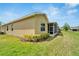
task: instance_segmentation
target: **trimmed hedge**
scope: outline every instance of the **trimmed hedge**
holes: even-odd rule
[[[29,41],[42,41],[48,39],[49,35],[48,33],[44,33],[37,35],[38,34],[32,35],[27,35],[29,34],[24,35],[24,39],[25,38]]]

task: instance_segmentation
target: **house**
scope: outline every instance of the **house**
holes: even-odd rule
[[[79,31],[79,26],[74,26],[76,27],[71,27],[71,30],[74,31]]]
[[[56,22],[49,23],[48,19],[46,15],[47,14],[39,13],[34,13],[34,14],[26,16],[23,17],[15,21],[10,22],[1,26],[1,31],[6,33],[10,35],[21,36],[23,36],[25,34],[33,34],[31,35],[44,33],[49,33],[53,35],[53,34],[57,34],[58,32],[58,26]]]

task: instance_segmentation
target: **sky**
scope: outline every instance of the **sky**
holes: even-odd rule
[[[75,3],[3,3],[1,4],[0,2],[0,21],[4,24],[14,20],[18,20],[17,19],[29,14],[35,13],[36,12],[41,13],[39,12],[44,13],[47,15],[49,22],[57,22],[60,27],[61,27],[66,23],[68,23],[71,27],[75,26],[79,26],[79,4]]]

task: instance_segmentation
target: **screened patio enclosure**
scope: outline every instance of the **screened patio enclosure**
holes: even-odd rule
[[[54,34],[58,33],[58,27],[57,23],[49,23],[48,26],[48,33],[50,34]]]

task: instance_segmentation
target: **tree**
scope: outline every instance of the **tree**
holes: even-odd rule
[[[64,30],[66,31],[70,30],[70,27],[68,23],[65,23],[63,27]]]

